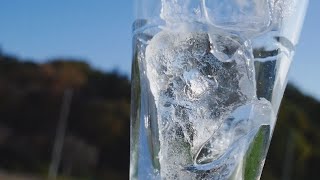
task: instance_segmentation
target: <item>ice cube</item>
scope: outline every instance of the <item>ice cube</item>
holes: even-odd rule
[[[212,136],[199,150],[195,158],[195,164],[187,167],[186,169],[192,171],[210,171],[219,169],[229,163],[229,169],[235,168],[235,163],[232,164],[230,158],[234,160],[234,159],[241,158],[242,154],[246,151],[251,143],[253,138],[258,131],[261,126],[266,125],[273,128],[275,116],[273,112],[271,103],[264,99],[260,100],[254,100],[249,103],[239,107],[232,112],[223,122],[223,123],[217,132],[215,132]],[[267,139],[271,137],[271,133],[270,130],[268,135]],[[230,154],[233,154],[233,157],[230,157]]]
[[[219,124],[221,117],[238,106],[255,97],[254,71],[252,59],[244,52],[251,47],[242,47],[238,38],[234,36],[227,36],[227,34],[223,34],[226,41],[222,41],[222,35],[214,35],[212,32],[210,36],[206,33],[178,33],[167,31],[162,31],[151,40],[146,50],[146,67],[151,91],[155,99],[159,113],[163,113],[160,107],[179,106],[187,108],[186,114],[189,119],[188,121],[193,122],[196,131],[208,134],[206,135],[202,134],[200,138],[193,138],[192,146],[196,147],[203,143],[204,138],[208,138]],[[226,48],[222,53],[229,57],[229,61],[220,61],[211,51],[211,47],[218,41],[209,41],[212,39],[220,39],[218,45]],[[212,120],[216,121],[217,126],[212,126]],[[173,119],[178,117],[171,116]]]
[[[178,33],[174,31],[164,30],[153,37],[148,43],[146,50],[145,57],[146,75],[149,81],[151,91],[154,98],[158,114],[159,134],[161,150],[159,154],[160,162],[163,173],[175,174],[174,167],[179,166],[184,167],[192,163],[197,152],[223,124],[225,119],[229,116],[231,112],[255,98],[254,69],[250,54],[251,46],[242,42],[238,36],[225,33],[220,33],[188,32]],[[231,133],[222,133],[220,140],[221,148],[217,148],[211,152],[211,156],[216,157],[230,147],[221,145],[233,144],[232,138],[235,135]],[[212,50],[213,46],[219,47],[218,49],[220,54]],[[238,127],[239,134],[246,131]],[[220,58],[224,56],[228,59]],[[198,160],[204,162],[208,160]],[[211,144],[217,144],[217,141]]]
[[[263,31],[267,29],[270,25],[271,21],[271,17],[270,0],[223,0],[225,1],[217,0],[203,0],[204,13],[206,16],[207,22],[219,27],[231,29],[241,31],[246,31],[252,33],[258,33]]]
[[[184,22],[194,22],[199,21],[202,15],[201,12],[200,3],[199,1],[189,0],[161,0],[162,4],[162,7],[160,15],[161,19],[162,19],[166,22],[167,26],[169,26],[177,22],[179,23]]]

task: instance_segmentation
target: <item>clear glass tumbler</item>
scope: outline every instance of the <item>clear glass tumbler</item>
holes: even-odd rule
[[[287,75],[298,39],[309,0],[135,0],[136,19],[133,25],[132,102],[131,117],[130,179],[184,179],[211,179],[216,180],[225,179],[248,180],[260,178],[264,162],[275,124],[278,110],[287,82]]]

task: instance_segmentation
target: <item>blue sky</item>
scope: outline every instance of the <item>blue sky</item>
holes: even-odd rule
[[[132,5],[131,0],[119,0],[115,1],[103,0],[94,1],[82,0],[56,0],[52,1],[34,0],[4,0],[0,2],[0,45],[4,52],[16,55],[25,59],[34,59],[41,62],[56,57],[74,57],[86,60],[95,67],[106,70],[117,68],[125,72],[130,71],[131,43],[131,25],[133,20]]]
[[[44,62],[56,57],[72,57],[85,60],[93,66],[102,70],[108,70],[117,69],[125,73],[129,74],[131,67],[131,25],[133,21],[133,0],[97,0],[93,1],[85,0],[56,0],[52,1],[34,0],[2,0],[0,3],[0,47],[3,52],[14,55],[24,59],[31,59],[40,62]],[[300,39],[297,49],[290,75],[290,81],[296,84],[305,92],[316,97],[320,100],[320,84],[318,78],[320,75],[320,61],[317,54],[320,40],[320,35],[316,32],[320,32],[320,1],[316,0],[310,0],[309,7]]]

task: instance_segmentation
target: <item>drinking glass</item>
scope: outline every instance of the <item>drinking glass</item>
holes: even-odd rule
[[[225,179],[248,180],[260,178],[266,155],[276,121],[276,117],[287,82],[287,76],[298,40],[307,7],[308,0],[135,0],[135,20],[133,24],[132,98],[131,111],[131,120],[130,179],[207,179],[220,180]]]

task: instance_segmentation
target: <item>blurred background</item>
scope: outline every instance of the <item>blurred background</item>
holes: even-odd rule
[[[54,177],[65,180],[128,179],[129,168],[130,82],[131,56],[131,25],[133,21],[133,3],[127,0],[107,1],[57,0],[53,1],[31,0],[1,0],[0,5],[0,180],[38,180]],[[262,180],[320,179],[318,174],[320,157],[320,84],[318,79],[320,62],[316,53],[319,47],[320,37],[317,33],[320,27],[320,10],[320,1],[311,0],[290,75],[290,83],[287,88],[262,176]]]

